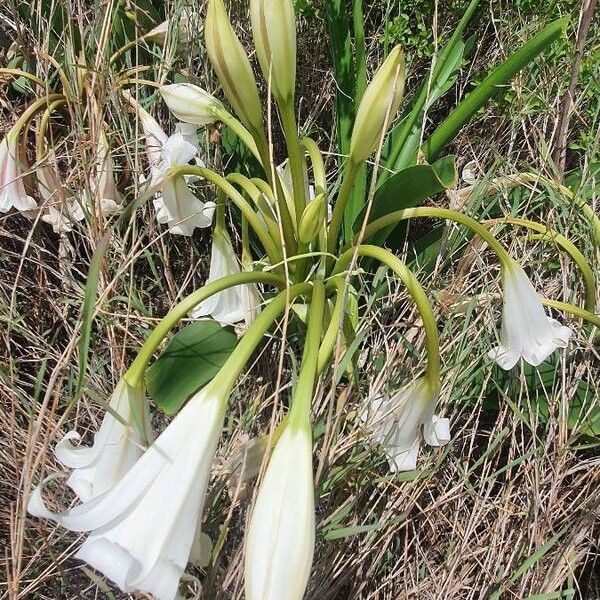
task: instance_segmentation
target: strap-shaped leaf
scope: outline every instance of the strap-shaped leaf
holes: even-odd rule
[[[176,413],[188,398],[212,379],[230,355],[237,343],[237,337],[231,328],[224,328],[214,320],[203,320],[192,323],[181,330],[173,337],[160,357],[147,371],[146,378],[148,393],[161,410],[170,415]]]
[[[493,71],[490,75],[462,100],[450,114],[436,129],[423,146],[423,152],[429,161],[435,160],[441,151],[456,135],[460,130],[487,101],[509,83],[516,74],[564,33],[568,22],[568,17],[564,17],[551,23],[518,50],[508,59]]]
[[[480,0],[472,0],[448,42],[441,51],[437,60],[431,76],[426,77],[406,108],[404,116],[389,134],[384,147],[384,161],[389,170],[382,172],[379,179],[380,184],[388,178],[390,172],[396,172],[416,163],[416,158],[421,138],[423,120],[428,109],[442,96],[450,89],[455,81],[465,54],[472,41],[464,42],[462,36],[478,5]]]

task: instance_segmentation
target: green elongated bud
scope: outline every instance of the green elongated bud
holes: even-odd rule
[[[326,201],[325,194],[319,194],[306,206],[301,217],[298,236],[301,244],[308,244],[315,239],[324,223],[324,206]]]
[[[375,74],[372,80],[365,91],[357,112],[352,135],[350,151],[350,158],[356,164],[365,161],[377,148],[382,136],[384,126],[389,126],[395,116],[403,97],[405,82],[405,65],[404,54],[400,46],[395,46]],[[389,122],[385,124],[389,109]]]
[[[250,12],[254,43],[261,68],[267,82],[271,82],[272,93],[280,105],[289,103],[293,100],[296,75],[296,34],[294,10],[292,0],[250,0]]]
[[[249,129],[255,131],[262,131],[263,125],[261,106],[256,82],[249,59],[228,18],[223,0],[209,0],[205,24],[205,38],[206,46],[211,63],[223,88],[225,95],[243,124]]]

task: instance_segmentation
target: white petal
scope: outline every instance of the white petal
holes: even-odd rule
[[[518,362],[520,358],[519,351],[508,349],[502,346],[498,346],[488,352],[488,357],[495,362],[502,368],[506,370],[512,369]]]
[[[394,447],[388,446],[386,453],[388,456],[389,467],[392,472],[402,472],[415,470],[417,466],[417,460],[420,447],[419,439],[415,439],[409,447]]]
[[[213,96],[201,88],[192,84],[184,83],[162,86],[159,90],[169,108],[175,117],[182,121],[199,125],[205,125],[213,123],[218,120],[214,112],[222,107],[221,103]]]
[[[309,430],[288,425],[276,445],[270,460],[253,509],[247,533],[245,565],[245,587],[247,600],[302,600],[310,574],[314,550],[315,534],[314,491],[312,463],[312,443]]]
[[[198,531],[194,537],[193,543],[190,554],[189,562],[201,568],[205,568],[210,562],[213,545],[210,537],[202,531]],[[201,516],[200,514],[199,521]]]
[[[514,261],[509,267],[504,268],[503,279],[504,303],[500,346],[490,352],[489,356],[505,369],[511,369],[521,357],[533,366],[537,366],[551,355],[559,347],[565,347],[571,334],[570,329],[562,326],[547,316],[540,299],[524,270]]]
[[[449,418],[441,418],[434,414],[430,422],[424,424],[423,436],[427,444],[431,446],[441,446],[447,444],[451,439]]]

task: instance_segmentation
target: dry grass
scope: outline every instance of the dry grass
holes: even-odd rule
[[[451,230],[446,253],[432,276],[423,274],[423,282],[437,299],[446,377],[439,411],[451,419],[453,438],[446,448],[422,451],[418,472],[390,476],[383,453],[369,444],[359,415],[379,389],[390,389],[419,372],[422,342],[417,317],[397,281],[383,277],[379,291],[361,304],[360,332],[365,336],[356,383],[335,385],[331,377],[322,382],[315,403],[318,543],[308,598],[373,600],[430,599],[600,599],[600,582],[597,575],[600,462],[597,440],[584,435],[590,411],[597,405],[600,362],[597,345],[576,319],[567,319],[577,331],[570,348],[552,364],[557,375],[549,380],[519,371],[507,378],[489,364],[484,353],[495,340],[499,320],[497,267],[484,249],[465,253],[461,233]],[[154,322],[180,297],[204,281],[208,236],[199,233],[191,240],[175,239],[155,224],[152,208],[145,207],[113,238],[101,275],[84,396],[76,403],[72,401],[79,360],[77,343],[81,332],[80,308],[89,259],[107,223],[91,220],[60,238],[43,224],[12,215],[0,217],[0,331],[3,343],[0,377],[0,535],[3,542],[1,598],[65,600],[132,597],[118,593],[72,558],[80,539],[47,522],[27,517],[24,509],[31,486],[46,474],[62,471],[51,450],[63,431],[75,428],[91,437],[103,413],[100,407]],[[286,391],[276,397],[274,374],[282,346],[278,333],[256,360],[234,394],[207,501],[206,532],[223,543],[203,577],[204,598],[242,598],[242,533],[253,488],[229,496],[224,465],[247,436],[267,432],[275,410],[280,417]],[[549,86],[544,99],[549,111],[540,117],[532,114],[517,125],[488,113],[461,136],[459,163],[476,158],[481,166],[511,173],[523,160],[543,172],[551,173],[540,149],[552,136],[559,89]],[[581,289],[576,269],[547,242],[529,240],[505,230],[504,242],[533,269],[535,286],[549,297],[580,303]],[[555,195],[539,188],[495,197],[507,213],[517,202],[520,214],[547,221],[577,242],[594,265],[600,259],[579,216]],[[114,141],[125,187],[141,161],[135,131],[106,85],[103,115],[117,134]],[[87,186],[90,163],[89,125],[81,119],[75,132],[55,147],[69,186]],[[318,63],[318,77],[301,91],[311,129],[326,133],[333,86],[331,72]],[[570,408],[581,381],[593,386],[578,420],[569,419]],[[13,92],[0,93],[3,121],[11,123],[20,109]],[[476,214],[486,209],[490,199],[479,189],[467,205]],[[58,483],[52,500],[57,508],[72,499]],[[500,150],[505,164],[494,164],[493,150]],[[321,61],[324,53],[315,51],[303,59]],[[502,42],[514,41],[509,32],[500,31]],[[201,80],[209,72],[193,63]],[[490,122],[497,135],[490,145]],[[319,100],[307,102],[316,88]]]

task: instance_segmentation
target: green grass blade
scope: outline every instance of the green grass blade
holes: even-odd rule
[[[412,101],[407,115],[389,135],[388,145],[392,147],[386,160],[387,167],[395,172],[411,165],[411,158],[416,156],[420,139],[421,128],[426,109],[447,91],[446,86],[461,66],[465,45],[462,40],[462,36],[475,11],[479,4],[479,0],[472,0],[448,42],[441,51],[438,58],[430,80],[422,83],[420,89]],[[380,178],[379,185],[383,183],[391,173],[387,171],[383,171]]]
[[[568,21],[568,16],[555,21],[549,25],[518,50],[507,60],[498,67],[462,101],[436,129],[422,147],[427,160],[435,160],[441,151],[456,135],[460,130],[490,98],[501,90],[501,86],[505,86],[513,77],[517,73],[562,35],[564,34]]]
[[[76,387],[75,396],[78,398],[82,390],[86,374],[91,333],[98,282],[102,261],[111,237],[111,230],[109,229],[100,240],[95,250],[91,260],[86,282],[83,306],[82,307],[82,315],[81,336],[79,344],[79,369]]]
[[[356,107],[354,102],[357,78],[355,72],[355,66],[353,57],[351,33],[347,16],[346,4],[344,0],[325,0],[327,26],[329,31],[332,57],[337,88],[336,101],[336,125],[339,153],[346,156],[349,152],[352,129]]]

